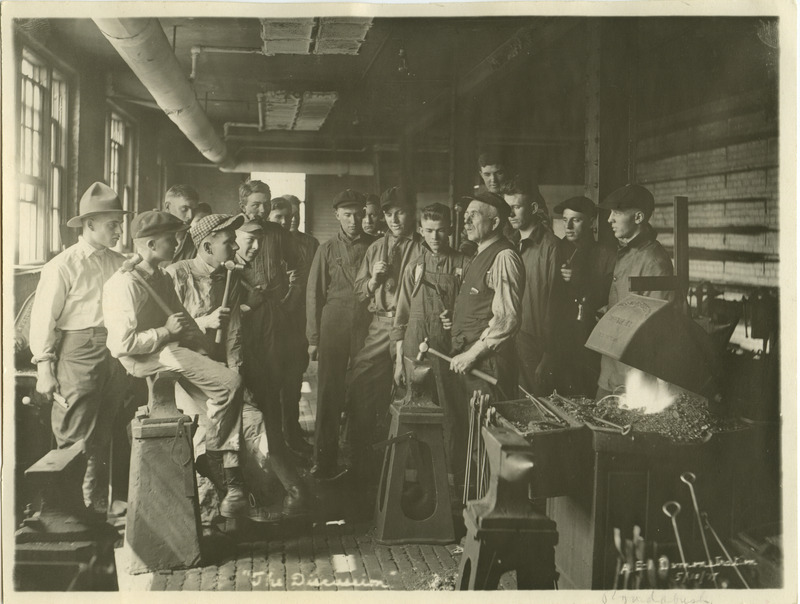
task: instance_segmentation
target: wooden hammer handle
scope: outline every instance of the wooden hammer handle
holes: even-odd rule
[[[497,386],[497,379],[489,374],[477,369],[471,369],[469,372],[472,376],[476,377],[494,386]],[[452,363],[452,358],[432,348],[428,348],[428,352],[449,363]]]
[[[168,317],[175,313],[164,301],[137,270],[134,268],[129,271],[133,274],[134,278],[138,280],[142,286],[146,289],[149,294],[167,316]]]
[[[228,270],[226,278],[226,283],[222,300],[221,307],[227,307],[229,298],[231,278],[232,276],[233,270],[229,269]],[[215,337],[215,343],[219,345],[222,341],[222,328],[220,327],[217,331]]]

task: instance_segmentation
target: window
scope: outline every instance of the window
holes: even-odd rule
[[[19,264],[29,264],[45,261],[60,250],[60,234],[61,214],[66,191],[66,176],[68,145],[69,87],[63,74],[48,65],[27,48],[22,48],[19,70],[19,99],[18,181],[17,243],[14,261]]]
[[[135,127],[132,121],[120,111],[113,109],[109,112],[107,124],[106,175],[107,182],[119,197],[125,210],[134,211],[135,167]],[[130,245],[129,225],[127,219],[123,224],[123,233],[117,247],[119,252]]]
[[[302,173],[282,173],[260,172],[254,172],[250,174],[252,180],[259,180],[269,185],[271,192],[273,198],[288,194],[295,195],[300,201],[299,230],[305,232],[306,210],[305,204],[306,186],[306,174]]]

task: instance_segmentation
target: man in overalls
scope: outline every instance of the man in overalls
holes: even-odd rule
[[[365,301],[360,300],[355,292],[355,278],[367,249],[374,239],[362,232],[364,199],[361,193],[348,189],[335,196],[333,204],[335,216],[341,227],[338,233],[320,246],[313,260],[308,279],[306,306],[307,312],[306,333],[309,344],[308,353],[312,361],[318,360],[318,390],[314,445],[314,465],[310,471],[317,480],[331,480],[339,477],[343,472],[338,466],[338,441],[341,413],[344,407],[346,374],[349,360],[353,357],[362,343],[369,317]]]
[[[383,426],[378,427],[379,417],[383,419],[390,405],[394,350],[389,339],[396,312],[396,299],[402,274],[407,266],[416,262],[422,248],[422,239],[415,229],[415,202],[403,188],[393,187],[382,194],[381,201],[388,232],[369,246],[356,279],[356,292],[360,299],[369,302],[369,309],[373,314],[366,339],[353,364],[350,397],[350,409],[349,430],[355,460],[368,480],[373,469],[368,460],[375,459],[370,450],[371,444],[382,437]]]
[[[421,213],[420,230],[424,240],[423,248],[417,262],[406,267],[401,282],[397,302],[397,313],[390,338],[395,343],[396,355],[394,378],[396,384],[401,385],[404,373],[404,356],[414,359],[418,352],[420,344],[426,337],[431,348],[447,354],[451,347],[450,331],[443,328],[442,320],[451,317],[463,274],[470,262],[468,257],[449,246],[449,238],[452,228],[449,208],[441,203],[435,203],[423,208]],[[432,356],[428,358],[435,375],[439,405],[445,414],[445,447],[449,460],[454,459],[453,443],[451,430],[455,414],[454,405],[460,402],[453,398],[451,379],[453,375],[446,364],[439,358]]]

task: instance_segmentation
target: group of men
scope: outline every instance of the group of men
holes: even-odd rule
[[[297,229],[300,201],[290,195],[273,199],[266,183],[248,180],[239,187],[240,215],[197,214],[198,195],[182,184],[168,190],[162,211],[146,211],[133,218],[130,228],[136,255],[128,259],[115,251],[125,213],[114,191],[99,182],[89,188],[69,226],[82,228],[79,241],[45,265],[33,309],[30,345],[38,370],[37,391],[61,403],[53,404],[53,430],[60,448],[83,438],[90,460],[83,486],[86,505],[98,508],[109,433],[126,372],[140,378],[172,370],[203,418],[196,446],[197,465],[221,490],[220,514],[233,517],[249,512],[241,465],[243,411],[257,409],[266,435],[269,464],[287,492],[278,509],[258,511],[259,519],[271,520],[308,512],[310,496],[298,470],[298,459],[311,458],[310,474],[320,481],[336,480],[349,470],[368,481],[375,479],[374,443],[386,437],[386,418],[394,386],[404,385],[405,359],[415,357],[422,341],[453,359],[449,364],[432,360],[439,404],[444,410],[447,459],[456,484],[463,480],[467,452],[468,402],[474,389],[490,393],[494,400],[516,398],[520,389],[538,396],[557,388],[563,393],[602,396],[623,383],[626,367],[590,352],[583,346],[600,313],[628,294],[628,276],[672,274],[672,264],[648,223],[654,209],[653,194],[635,183],[616,190],[603,201],[619,249],[606,248],[594,239],[598,207],[587,197],[572,197],[555,206],[566,227],[563,240],[552,232],[550,214],[537,186],[507,168],[495,155],[482,154],[478,162],[483,185],[462,200],[463,231],[469,243],[454,250],[450,242],[456,225],[449,207],[438,202],[417,210],[415,200],[401,187],[392,187],[377,197],[346,188],[332,200],[339,231],[324,244]],[[309,360],[318,361],[317,408],[312,448],[299,425],[300,390]],[[342,464],[340,434],[344,426],[350,464]],[[483,381],[472,372],[477,369],[496,377],[496,387]]]

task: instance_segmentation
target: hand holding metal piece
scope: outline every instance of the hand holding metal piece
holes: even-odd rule
[[[704,526],[709,530],[721,549],[725,555],[729,563],[731,563],[737,575],[747,590],[751,588],[743,576],[719,537],[716,532],[710,524],[708,520],[708,514],[702,511],[700,515]]]
[[[696,480],[695,474],[691,472],[683,472],[680,477],[681,481],[685,483],[689,488],[696,518],[699,527],[705,553],[709,564],[709,573],[710,573],[715,587],[718,587],[716,578],[716,574],[713,570],[713,563],[708,546],[697,500],[693,485]]]
[[[664,513],[671,521],[676,540],[684,569],[684,581],[685,581],[688,568],[677,525],[676,519],[681,510],[681,507],[679,503],[675,501],[668,501],[663,504],[662,509]]]

